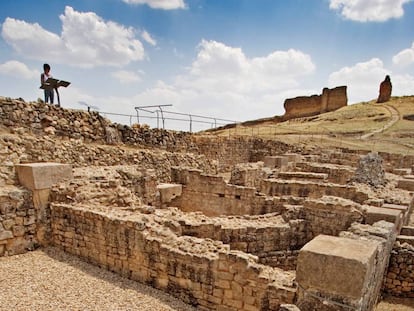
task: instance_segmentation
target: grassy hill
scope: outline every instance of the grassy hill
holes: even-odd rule
[[[234,136],[245,135],[279,140],[291,144],[297,144],[307,147],[318,147],[322,148],[333,147],[344,147],[352,149],[371,150],[414,155],[414,96],[405,96],[403,97],[392,97],[390,101],[384,104],[378,104],[373,101],[350,105],[332,112],[310,117],[294,119],[282,122],[278,117],[246,122],[233,127],[219,129],[211,132],[217,135]]]

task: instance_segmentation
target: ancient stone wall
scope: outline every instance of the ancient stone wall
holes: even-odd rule
[[[172,181],[183,185],[182,195],[171,202],[171,206],[176,206],[186,212],[190,212],[199,211],[208,216],[231,215],[255,215],[260,214],[265,204],[265,197],[257,195],[256,188],[239,186],[225,183],[223,177],[204,174],[199,170],[191,170],[181,167],[174,167],[172,171]]]
[[[285,110],[285,114],[283,117],[284,120],[311,116],[327,112],[336,110],[347,105],[347,101],[346,86],[342,86],[331,89],[325,88],[324,87],[322,95],[302,96],[285,100],[284,105]]]
[[[95,142],[106,144],[121,144],[132,145],[139,148],[160,149],[172,152],[181,152],[205,155],[209,159],[217,161],[220,170],[228,170],[234,164],[248,162],[255,162],[272,153],[282,153],[288,150],[289,146],[280,142],[249,137],[225,137],[194,135],[190,133],[170,131],[136,125],[132,127],[126,125],[114,124],[96,112],[89,112],[78,110],[66,109],[42,103],[27,103],[21,100],[16,100],[0,97],[0,124],[5,126],[22,135],[29,133],[39,134],[39,138],[46,141],[51,146],[42,146],[48,148],[53,148],[52,139],[57,136],[63,138],[62,144],[69,141],[73,142],[78,141],[78,148],[89,149],[82,143],[87,142]],[[115,162],[119,157],[106,157],[109,162],[103,160],[99,161],[110,165],[123,164],[122,161]],[[39,157],[27,159],[29,161],[49,161],[57,159],[43,159],[43,153],[39,151]],[[95,156],[86,154],[75,161],[81,163]],[[36,152],[32,152],[32,157],[36,157]],[[57,156],[61,152],[57,150]]]
[[[36,233],[37,220],[35,208],[32,203],[32,197],[30,191],[12,186],[7,186],[5,187],[0,187],[0,256],[8,256],[23,253],[29,250],[33,250],[37,244]]]
[[[304,181],[275,179],[265,179],[262,183],[262,192],[267,195],[272,196],[291,196],[313,198],[320,198],[323,196],[338,196],[359,203],[363,203],[369,198],[367,194],[358,190],[352,186],[327,183],[321,183]]]
[[[401,297],[414,298],[414,247],[409,244],[396,242],[392,251],[388,269],[383,287],[383,291],[387,294],[394,296]]]
[[[258,264],[253,256],[236,251],[231,251],[220,242],[189,237],[178,237],[155,227],[143,218],[126,219],[115,215],[110,216],[64,205],[52,204],[51,208],[53,243],[68,252],[79,256],[102,267],[165,291],[202,310],[277,310],[282,303],[293,303],[296,289],[293,284],[294,274],[278,269]]]

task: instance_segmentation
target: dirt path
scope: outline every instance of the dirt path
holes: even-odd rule
[[[399,112],[396,108],[391,105],[387,104],[381,104],[381,106],[389,111],[391,115],[391,120],[385,125],[381,128],[380,128],[368,133],[361,136],[361,139],[366,139],[378,133],[382,133],[383,132],[389,128],[401,119],[401,116]]]

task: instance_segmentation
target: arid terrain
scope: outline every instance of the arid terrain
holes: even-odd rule
[[[109,268],[109,256],[103,256],[108,262],[97,264],[101,256],[79,258],[86,249],[95,245],[87,239],[78,240],[89,225],[105,214],[110,221],[127,214],[136,222],[148,221],[148,235],[154,234],[154,241],[161,237],[180,250],[196,249],[200,246],[190,238],[197,237],[198,241],[206,240],[209,247],[228,248],[231,238],[225,242],[211,238],[217,230],[241,232],[252,229],[252,236],[261,235],[267,226],[276,232],[277,222],[284,223],[278,212],[253,215],[247,213],[210,219],[199,210],[182,211],[153,203],[161,199],[154,189],[156,183],[175,182],[171,176],[196,176],[201,171],[220,173],[208,180],[213,184],[223,176],[227,183],[233,177],[229,169],[219,172],[218,162],[208,157],[216,151],[207,142],[205,151],[198,154],[188,151],[196,144],[191,139],[196,138],[199,148],[211,137],[218,138],[236,137],[270,140],[280,152],[295,151],[289,155],[295,157],[301,153],[324,160],[326,150],[332,150],[332,158],[341,163],[320,162],[312,168],[326,168],[347,173],[356,167],[345,165],[360,157],[354,150],[366,150],[391,153],[404,157],[414,155],[414,96],[393,98],[385,104],[370,102],[352,105],[321,115],[279,122],[277,118],[251,121],[243,124],[195,134],[186,133],[162,134],[161,139],[147,129],[140,129],[148,140],[141,143],[120,143],[130,131],[119,125],[113,128],[125,130],[121,139],[109,131],[98,132],[104,122],[97,117],[94,124],[87,124],[88,114],[79,117],[77,112],[69,112],[68,116],[76,116],[79,125],[73,131],[64,117],[37,116],[35,122],[25,124],[17,112],[14,120],[5,120],[0,128],[0,156],[3,162],[0,173],[3,207],[16,197],[23,201],[23,191],[18,183],[14,169],[15,163],[50,162],[71,163],[74,180],[59,184],[52,189],[56,210],[63,209],[55,215],[57,226],[64,223],[67,216],[63,210],[76,209],[75,215],[94,213],[94,221],[73,224],[73,233],[56,228],[55,243],[60,246],[46,246],[18,255],[0,257],[0,310],[197,310],[190,305],[168,294],[170,289],[176,290],[175,296],[188,297],[172,286],[161,291],[121,276],[123,269]],[[359,193],[377,199],[394,203],[408,202],[410,198],[408,191],[394,188],[401,176],[393,172],[387,176],[389,182],[387,186],[371,187],[366,184],[351,185]],[[374,311],[414,311],[414,299],[384,296]],[[219,181],[214,193],[215,198],[223,198],[229,195],[230,189],[226,183]],[[312,178],[328,178],[324,174],[307,172],[304,165],[303,171],[279,172]],[[222,150],[222,159],[240,156],[244,152],[229,144],[234,149]],[[120,247],[123,238],[114,228],[108,241]],[[230,193],[236,203],[244,197],[244,192]],[[197,168],[192,171],[171,171],[174,166]],[[109,248],[122,258],[127,256],[114,247]],[[243,249],[245,242],[235,242],[232,247]],[[188,282],[177,277],[177,284],[187,286]],[[407,226],[414,226],[414,215],[410,216]],[[0,243],[0,255],[5,252],[6,244]],[[160,250],[149,248],[150,258]],[[214,185],[200,183],[203,191]],[[304,204],[297,198],[293,198],[293,204]],[[0,217],[0,231],[5,232],[5,228]],[[339,150],[344,150],[349,158],[342,157]],[[292,181],[292,187],[288,192],[301,183]],[[106,143],[96,137],[106,135]],[[26,218],[33,219],[34,212],[29,212]],[[34,225],[30,221],[22,220],[25,225]],[[33,239],[33,231],[24,236]],[[200,199],[197,203],[202,206],[206,199]],[[86,241],[81,250],[75,249]],[[200,175],[195,184],[205,177]],[[238,191],[244,187],[232,186]],[[163,269],[165,264],[155,263]],[[160,287],[159,280],[152,282]],[[290,213],[283,210],[285,218]],[[176,201],[184,207],[188,207],[182,202]],[[133,264],[141,268],[141,262]],[[222,163],[223,167],[234,166]],[[191,259],[185,263],[191,266]]]
[[[379,151],[407,154],[414,154],[414,96],[406,96],[404,97],[393,97],[388,103],[378,104],[373,101],[350,105],[337,110],[316,116],[294,119],[283,122],[279,122],[275,119],[270,118],[263,120],[249,121],[246,126],[242,124],[231,128],[210,132],[221,135],[241,135],[262,137],[267,139],[272,138],[288,143],[311,148],[323,148],[342,147],[351,149]]]

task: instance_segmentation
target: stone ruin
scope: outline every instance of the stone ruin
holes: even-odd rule
[[[296,97],[294,98],[286,99],[284,103],[285,113],[282,120],[287,120],[295,118],[299,118],[312,116],[327,112],[333,111],[345,106],[347,106],[347,86],[340,86],[332,89],[324,88],[321,95],[303,96]]]
[[[225,138],[144,128],[115,125],[95,114],[0,98],[0,156],[3,164],[0,168],[0,256],[10,256],[48,245],[52,245],[110,271],[165,291],[200,310],[373,310],[381,294],[414,298],[413,266],[414,254],[414,230],[412,218],[414,182],[413,171],[414,157],[381,153],[384,183],[374,186],[360,181],[361,170],[356,167],[365,153],[342,149],[307,152],[278,142],[249,138]],[[108,127],[111,139],[107,140]]]

